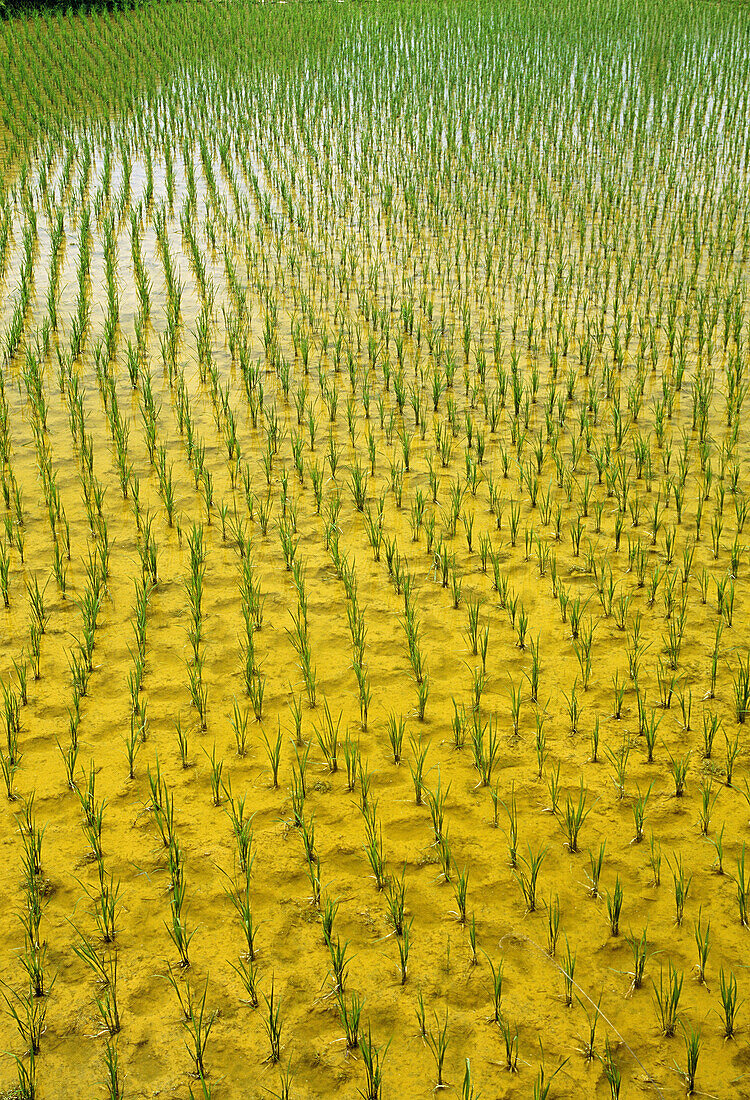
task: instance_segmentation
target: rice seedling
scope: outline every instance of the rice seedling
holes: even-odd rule
[[[675,1033],[679,1017],[678,1011],[683,982],[683,973],[678,973],[671,959],[668,964],[667,976],[665,981],[664,968],[660,967],[660,979],[658,989],[655,982],[652,982],[655,998],[657,1015],[662,1034],[667,1037],[672,1037]]]
[[[47,583],[40,590],[37,577],[34,576],[32,582],[27,581],[26,585],[29,604],[30,617],[41,635],[45,634],[47,625],[49,621],[49,612],[45,604],[44,598],[46,593]]]
[[[588,1007],[581,999],[577,997],[578,1003],[583,1009],[586,1016],[588,1031],[587,1037],[581,1041],[583,1045],[579,1049],[586,1061],[590,1062],[597,1057],[595,1042],[597,1025],[600,1014],[601,994],[596,1004],[592,1006],[593,1011],[589,1011]]]
[[[246,958],[245,956],[240,956],[239,965],[230,963],[230,966],[239,977],[247,997],[247,1003],[253,1008],[257,1008],[259,1004],[258,993],[258,976],[257,967],[254,960]]]
[[[548,755],[548,747],[544,723],[546,716],[541,714],[537,709],[535,716],[535,749],[537,760],[537,769],[536,778],[541,779],[544,773],[545,765]]]
[[[703,927],[701,916],[701,910],[699,909],[698,919],[694,924],[694,932],[698,956],[698,962],[696,968],[696,973],[697,979],[701,984],[705,984],[705,969],[710,946],[710,921]]]
[[[348,973],[348,968],[351,961],[351,956],[347,956],[348,940],[342,946],[341,939],[337,935],[335,944],[330,937],[327,942],[331,964],[330,974],[334,995],[344,994]]]
[[[577,679],[574,681],[569,695],[564,692],[563,693],[570,722],[571,733],[578,733],[578,725],[581,708],[576,692]]]
[[[479,619],[480,603],[478,599],[473,600],[469,599],[467,603],[468,626],[466,635],[472,655],[476,656],[478,652]]]
[[[392,876],[388,884],[386,892],[386,902],[389,918],[393,926],[394,933],[399,937],[403,934],[405,914],[405,866],[400,877]]]
[[[683,868],[681,856],[675,855],[673,865],[668,859],[667,861],[673,876],[676,916],[675,921],[678,926],[682,923],[685,902],[687,898],[692,879],[692,875],[686,875]]]
[[[431,818],[435,844],[439,843],[443,839],[445,822],[445,807],[451,784],[443,790],[440,771],[438,768],[438,780],[434,791],[427,787],[423,788]]]
[[[613,1053],[609,1038],[605,1038],[605,1052],[603,1058],[601,1058],[604,1075],[607,1082],[610,1088],[610,1100],[619,1100],[622,1078],[621,1072],[614,1060]]]
[[[224,789],[223,787],[222,778],[224,763],[222,758],[216,759],[216,746],[214,742],[210,757],[205,749],[203,750],[209,763],[209,773],[212,801],[215,806],[220,806]]]
[[[737,868],[737,875],[735,880],[737,893],[737,900],[740,923],[744,926],[748,926],[748,894],[750,891],[750,885],[746,884],[745,871],[745,846],[743,842],[742,851],[736,862]]]
[[[645,706],[644,706],[641,719],[641,730],[646,741],[647,751],[647,762],[652,763],[657,734],[662,717],[656,715],[655,708],[652,707],[649,714],[645,714]]]
[[[511,868],[516,869],[518,862],[518,814],[517,803],[513,784],[511,784],[511,792],[510,799],[506,802],[502,801],[502,804],[508,816],[509,825],[508,834],[508,845],[509,861]]]
[[[348,1004],[344,992],[340,991],[336,993],[336,1002],[342,1026],[344,1030],[346,1044],[348,1050],[356,1050],[359,1044],[360,1020],[365,1000],[356,993],[352,993]]]
[[[338,909],[340,903],[336,900],[326,897],[321,910],[321,917],[324,943],[327,943],[331,938],[333,931],[333,927]]]
[[[660,885],[661,855],[661,844],[655,839],[653,831],[650,838],[649,862],[652,872],[652,879],[654,887]]]
[[[635,828],[635,834],[632,841],[639,844],[643,838],[645,811],[652,788],[654,783],[651,783],[645,793],[641,792],[640,787],[637,786],[638,794],[632,805]]]
[[[565,1058],[552,1073],[548,1075],[544,1065],[544,1051],[540,1040],[540,1049],[542,1060],[539,1066],[538,1072],[533,1084],[533,1096],[534,1100],[548,1100],[552,1083],[555,1077],[562,1069],[569,1059]]]
[[[591,811],[592,807],[586,805],[586,793],[583,786],[583,780],[581,779],[578,799],[575,803],[568,794],[561,816],[561,824],[566,837],[567,847],[571,853],[578,851],[578,839],[581,827]]]
[[[684,793],[691,754],[691,749],[680,758],[674,759],[670,754],[668,769],[673,779],[675,791],[674,790],[675,797],[682,797]]]
[[[686,1061],[685,1069],[680,1071],[688,1095],[694,1095],[696,1090],[696,1081],[697,1067],[701,1046],[701,1034],[700,1027],[697,1031],[689,1024],[689,1030],[683,1025]]]
[[[610,927],[610,932],[612,936],[619,936],[619,925],[624,895],[624,891],[618,874],[615,880],[615,884],[612,892],[605,891]]]
[[[734,767],[739,750],[739,734],[735,733],[735,737],[730,739],[724,730],[725,744],[725,780],[726,786],[731,787],[734,771]]]
[[[559,895],[555,895],[554,899],[550,898],[550,901],[547,907],[548,913],[548,940],[547,951],[551,958],[555,956],[560,927],[560,908]]]
[[[121,1100],[124,1095],[124,1087],[120,1067],[118,1050],[115,1040],[110,1036],[106,1038],[103,1058],[105,1067],[105,1080],[104,1084],[109,1100]]]
[[[106,953],[98,951],[94,942],[76,929],[80,942],[73,944],[73,951],[84,964],[89,968],[97,982],[97,991],[93,997],[101,1020],[103,1031],[112,1036],[116,1035],[121,1027],[117,994],[117,979],[118,953],[116,947]]]
[[[373,876],[377,890],[382,891],[388,884],[388,875],[386,869],[386,859],[383,842],[382,826],[375,824],[373,810],[373,820],[366,820],[366,842],[364,848]]]
[[[511,717],[514,737],[518,738],[520,735],[520,717],[522,697],[521,684],[517,689],[511,680],[510,689]]]
[[[593,763],[598,763],[599,739],[599,716],[597,715],[594,720],[594,724],[592,728],[591,739],[591,752],[590,761]]]
[[[560,765],[558,761],[555,767],[551,767],[547,773],[546,778],[550,799],[550,806],[546,808],[546,812],[556,815],[558,812],[559,794]]]
[[[627,770],[630,752],[630,744],[628,740],[624,739],[618,750],[612,750],[605,746],[605,754],[608,758],[614,772],[613,781],[617,790],[620,800],[624,799]]]
[[[455,877],[451,878],[456,904],[456,910],[451,913],[464,926],[466,922],[466,908],[469,868],[465,867],[462,872],[454,862]]]
[[[741,657],[738,657],[738,667],[732,678],[733,693],[734,697],[736,721],[740,724],[744,724],[750,705],[750,654],[748,654],[744,663]]]
[[[323,717],[320,725],[314,727],[317,740],[327,766],[332,773],[338,770],[338,753],[341,719],[341,712],[335,722],[331,712],[327,700],[324,703]]]
[[[737,993],[737,983],[734,974],[730,971],[729,976],[726,975],[721,967],[719,977],[720,1000],[722,1005],[724,1036],[727,1040],[734,1037],[736,1030],[736,1018],[738,1009],[743,1002],[738,1000]]]
[[[279,773],[281,761],[281,753],[283,738],[280,723],[278,723],[276,739],[271,739],[264,729],[261,729],[261,736],[266,753],[271,773],[271,780],[273,788],[277,789],[279,785]]]
[[[478,1100],[479,1095],[475,1091],[471,1069],[470,1060],[466,1057],[464,1075],[462,1083],[462,1090],[461,1094],[462,1100]]]
[[[433,1056],[436,1068],[437,1080],[435,1088],[445,1088],[443,1080],[443,1067],[449,1041],[448,1028],[448,1013],[446,1009],[445,1017],[441,1025],[436,1012],[434,1030],[427,1029],[425,1035],[425,1041]]]
[[[522,857],[518,860],[513,872],[521,889],[527,913],[535,912],[537,905],[537,894],[538,876],[547,851],[546,847],[541,848],[535,855],[529,843],[527,846],[529,854],[528,858]]]
[[[263,998],[266,1008],[266,1014],[262,1020],[269,1044],[269,1055],[267,1060],[272,1064],[278,1063],[281,1056],[281,1034],[283,1026],[283,1020],[281,1014],[281,1001],[275,994],[274,981],[273,976],[269,995],[263,994]]]
[[[723,836],[726,823],[722,823],[722,826],[715,838],[709,837],[707,838],[714,848],[716,852],[716,859],[711,869],[716,873],[720,875],[724,873],[723,864]]]
[[[413,917],[408,922],[403,923],[403,928],[402,935],[398,936],[396,940],[399,959],[400,980],[402,987],[406,983],[408,971],[408,962],[411,943],[411,930],[413,923]]]
[[[362,1033],[360,1040],[360,1046],[365,1074],[365,1090],[359,1090],[363,1100],[382,1100],[383,1066],[390,1045],[391,1039],[383,1047],[379,1047],[373,1042],[370,1022],[368,1021],[367,1037]]]
[[[506,1069],[510,1072],[518,1072],[518,1030],[516,1026],[511,1027],[510,1021],[505,1017],[500,1017],[499,1024],[504,1043],[506,1063]]]
[[[493,1021],[502,1027],[503,1017],[502,1018],[501,1008],[503,981],[503,970],[504,964],[502,959],[498,961],[497,966],[493,963],[489,955],[485,951],[484,953],[490,966],[492,982],[493,1008]]]
[[[20,1059],[16,1057],[16,1065],[21,1086],[27,1088],[35,1082],[35,1056],[41,1051],[41,1039],[46,1029],[46,1016],[49,1002],[47,998],[34,998],[31,993],[20,994],[8,986],[8,991],[2,990],[7,1012],[17,1028],[21,1041],[29,1052],[29,1067],[27,1068]]]
[[[182,1025],[186,1033],[185,1044],[193,1062],[193,1073],[203,1083],[207,1075],[205,1060],[206,1047],[217,1015],[217,1010],[206,1012],[206,1001],[208,989],[208,980],[206,980],[201,994],[194,997],[188,983],[185,1000],[181,1002],[183,1009]]]
[[[627,942],[631,950],[633,957],[633,970],[630,974],[631,978],[631,991],[638,989],[642,987],[646,961],[650,953],[648,948],[646,927],[644,927],[639,937],[630,932],[626,937]]]

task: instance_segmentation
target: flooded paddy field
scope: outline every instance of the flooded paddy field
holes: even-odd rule
[[[0,510],[1,844],[0,1095],[8,1097],[429,1097],[437,1086],[460,1097],[741,1097],[750,1094],[748,933],[750,820],[748,455],[750,83],[747,9],[731,4],[407,3],[266,5],[192,1],[13,17],[0,22]]]

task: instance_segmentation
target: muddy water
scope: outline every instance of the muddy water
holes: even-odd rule
[[[511,71],[525,51],[520,37],[504,74],[489,40],[492,6],[466,27],[477,78],[456,87],[467,47],[459,32],[440,44],[440,18],[404,10],[388,58],[399,61],[388,89],[375,22],[339,22],[339,75],[255,72],[241,87],[220,71],[207,107],[200,77],[150,88],[138,119],[113,118],[108,164],[99,126],[35,148],[25,175],[9,183],[2,218],[9,228],[0,331],[12,333],[29,239],[28,300],[15,342],[4,337],[8,590],[0,648],[5,698],[1,975],[15,1010],[43,1020],[35,1069],[39,1096],[101,1095],[114,1051],[126,1096],[266,1096],[292,1077],[292,1096],[354,1095],[367,1084],[362,1048],[347,1049],[336,993],[363,1000],[360,1029],[380,1051],[386,1094],[430,1095],[445,1025],[444,1083],[459,1095],[468,1057],[477,1091],[526,1097],[558,1068],[551,1096],[607,1096],[617,1066],[624,1094],[683,1095],[687,1035],[700,1031],[696,1087],[716,1097],[746,1094],[744,1007],[733,1039],[726,1038],[720,984],[747,992],[741,876],[748,831],[747,744],[735,697],[746,652],[748,556],[743,525],[748,439],[742,402],[748,343],[746,188],[710,189],[724,170],[745,182],[747,130],[741,111],[719,142],[700,126],[700,108],[721,98],[736,108],[747,88],[722,76],[675,129],[672,93],[659,116],[647,82],[635,80],[632,133],[605,97],[587,99],[591,76],[566,59],[581,101],[541,82],[544,54],[526,78],[540,105],[537,123],[517,117]],[[671,978],[683,981],[674,1036],[663,1035],[654,989]],[[204,991],[208,1034],[201,1082],[183,1003],[196,1021]],[[29,1038],[4,1014],[0,1034],[30,1073]],[[30,996],[22,957],[44,961],[46,996]],[[38,873],[23,872],[30,823],[44,831]],[[203,549],[199,639],[191,577],[198,539]],[[116,894],[114,938],[99,912],[103,886]],[[84,656],[86,606],[99,597],[90,661]],[[183,30],[169,14],[160,25],[178,58]],[[252,954],[238,914],[243,891],[253,916]],[[278,1063],[268,1032],[271,994],[281,1028]],[[481,124],[462,138],[452,123],[471,109]],[[634,946],[645,935],[643,984],[634,982]],[[406,912],[397,934],[389,917],[404,883]],[[256,971],[257,1007],[236,968]],[[42,906],[37,936],[28,928],[30,896]],[[146,606],[141,681],[137,617]],[[322,926],[331,902],[338,907],[327,945]],[[102,962],[109,985],[85,961],[86,949]],[[697,937],[711,944],[701,981]],[[330,16],[307,14],[313,39]],[[101,842],[83,827],[101,813]],[[496,99],[484,71],[506,82]],[[492,974],[503,968],[497,1007]]]

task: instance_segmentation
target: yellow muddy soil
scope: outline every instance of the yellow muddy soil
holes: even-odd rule
[[[747,669],[746,422],[748,219],[746,77],[730,49],[711,93],[693,81],[696,115],[679,114],[680,92],[668,90],[650,131],[616,124],[627,98],[601,56],[587,76],[551,45],[552,90],[529,12],[506,35],[510,69],[494,53],[496,7],[460,8],[458,31],[440,8],[306,8],[294,33],[310,32],[312,61],[262,66],[262,17],[245,5],[195,4],[96,17],[94,43],[152,41],[153,79],[140,82],[136,113],[71,121],[65,94],[52,138],[26,136],[31,160],[4,193],[0,224],[8,228],[0,306],[7,596],[0,645],[4,697],[0,971],[8,1012],[0,1013],[0,1049],[15,1052],[41,1098],[281,1095],[344,1097],[368,1093],[362,1035],[380,1055],[384,1096],[429,1097],[439,1079],[460,1096],[468,1058],[476,1096],[542,1096],[595,1097],[649,1095],[681,1097],[689,1084],[686,1044],[699,1033],[696,1090],[720,1098],[750,1094],[746,1003],[729,1038],[721,990],[747,997],[744,855],[750,817],[743,667]],[[733,16],[701,28],[700,72],[711,72],[711,44],[742,32]],[[655,991],[682,982],[673,1036],[664,1035]],[[512,75],[522,71],[539,102],[537,119],[515,115]],[[41,26],[3,24],[5,58],[24,35],[63,34],[52,17]],[[360,1044],[349,1050],[341,1017],[342,989],[348,1014],[361,999]],[[720,138],[706,124],[710,95],[728,107]],[[584,123],[612,159],[603,180]],[[17,1070],[10,1056],[0,1067],[0,1085],[14,1095]],[[639,106],[656,102],[645,74],[632,84]],[[227,54],[208,75],[213,52],[211,18]],[[610,46],[618,25],[595,28],[580,31]],[[117,68],[101,99],[116,104],[123,75]],[[210,1023],[201,1075],[193,1036]],[[613,100],[583,90],[598,73]],[[654,150],[672,150],[680,171],[663,168]],[[278,1052],[268,1031],[277,1010]],[[642,984],[633,979],[645,943]]]

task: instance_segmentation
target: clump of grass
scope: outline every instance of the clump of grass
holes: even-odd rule
[[[668,964],[667,977],[665,981],[663,966],[660,970],[660,979],[658,989],[655,982],[652,982],[655,996],[657,1014],[661,1031],[664,1036],[669,1037],[674,1036],[679,1018],[678,1011],[683,982],[683,973],[678,973],[671,959]]]
[[[738,1000],[736,979],[731,970],[727,977],[723,968],[720,968],[719,985],[723,1016],[724,1038],[729,1039],[734,1037],[736,1029],[736,1018],[738,1009],[743,1002]]]
[[[536,1078],[533,1083],[533,1090],[532,1092],[533,1100],[548,1100],[553,1080],[563,1068],[567,1062],[568,1058],[564,1059],[551,1074],[548,1074],[544,1063],[544,1051],[540,1040],[541,1062],[538,1069]]]
[[[365,1089],[360,1091],[363,1100],[382,1100],[383,1066],[390,1044],[390,1039],[384,1047],[379,1047],[373,1042],[370,1023],[368,1022],[367,1036],[362,1035],[360,1041],[360,1047],[365,1074]]]
[[[583,1046],[579,1048],[585,1059],[590,1062],[597,1057],[595,1043],[597,1025],[600,1015],[601,993],[597,1003],[592,1005],[592,1009],[590,1010],[587,1003],[577,997],[578,1003],[585,1012],[588,1029],[588,1033],[585,1039],[582,1040]]]
[[[104,1030],[113,1037],[120,1031],[120,1020],[117,983],[118,971],[118,952],[116,948],[101,951],[93,939],[76,930],[80,941],[73,945],[73,950],[80,960],[89,968],[97,983],[94,999]]]
[[[688,770],[691,754],[691,749],[681,757],[673,758],[670,754],[668,768],[674,783],[674,791],[675,797],[683,797],[685,790]]]
[[[446,1009],[445,1017],[441,1025],[436,1013],[435,1017],[435,1027],[426,1031],[425,1040],[434,1058],[437,1076],[436,1089],[444,1088],[443,1075],[443,1067],[449,1041],[448,1028],[448,1010]]]
[[[445,822],[445,807],[448,795],[450,791],[451,783],[445,788],[442,787],[442,781],[440,772],[438,769],[438,777],[436,786],[434,790],[424,787],[424,791],[431,818],[435,844],[439,843],[443,839]]]
[[[484,953],[490,967],[492,982],[493,1004],[493,1021],[500,1026],[502,1018],[501,1008],[503,981],[504,964],[502,958],[496,965],[485,951]]]
[[[635,827],[635,834],[633,838],[633,843],[640,843],[643,838],[645,811],[654,783],[650,783],[644,794],[638,785],[636,789],[638,793],[636,798],[633,803],[632,808]]]
[[[271,773],[272,786],[277,789],[279,785],[279,774],[281,759],[281,752],[283,740],[280,722],[279,722],[275,739],[271,739],[263,728],[261,734]]]
[[[340,736],[340,728],[342,717],[341,712],[335,721],[332,715],[327,700],[324,703],[323,717],[321,723],[315,727],[316,737],[325,761],[330,771],[335,773],[338,769],[338,751]]]
[[[697,1068],[701,1047],[701,1033],[700,1028],[695,1030],[691,1024],[688,1028],[683,1025],[683,1034],[686,1060],[684,1069],[678,1068],[686,1087],[687,1096],[695,1095]]]
[[[468,885],[469,868],[465,867],[463,870],[459,870],[458,866],[454,863],[455,876],[452,878],[452,882],[456,904],[456,911],[452,913],[463,926],[466,922],[466,909]]]
[[[681,855],[675,855],[673,864],[668,860],[673,877],[675,904],[676,915],[675,916],[675,922],[679,927],[682,923],[685,903],[687,899],[692,879],[692,874],[686,874],[683,868]]]
[[[743,842],[742,851],[736,862],[737,870],[736,883],[738,910],[740,922],[744,927],[748,926],[748,895],[750,892],[750,885],[746,882],[745,865],[745,846]]]
[[[555,956],[560,927],[560,906],[559,895],[555,895],[555,897],[550,899],[548,906],[548,943],[547,948],[550,958]]]
[[[403,923],[401,936],[397,936],[397,947],[399,959],[400,979],[402,985],[406,984],[408,972],[408,962],[411,945],[411,931],[413,923],[413,918]]]
[[[341,1023],[344,1030],[346,1044],[348,1050],[355,1050],[359,1045],[360,1019],[365,1000],[356,993],[352,993],[348,1003],[343,989],[336,992],[336,1002]]]
[[[582,826],[591,811],[592,807],[586,805],[586,795],[583,784],[583,780],[581,777],[578,798],[575,802],[568,794],[561,816],[561,822],[569,851],[573,853],[578,852],[578,838]]]
[[[610,1100],[619,1100],[622,1078],[621,1072],[615,1061],[609,1038],[605,1039],[605,1051],[604,1055],[601,1059],[605,1078],[610,1088]]]
[[[274,979],[272,978],[270,991],[269,995],[263,994],[266,1011],[263,1020],[264,1029],[268,1038],[269,1048],[268,1062],[275,1064],[279,1062],[281,1054],[281,1036],[283,1023],[281,1015],[281,1001],[275,993]]]
[[[193,1060],[194,1074],[201,1082],[205,1082],[207,1071],[205,1063],[205,1052],[213,1026],[218,1014],[218,1010],[206,1011],[206,1002],[208,987],[208,978],[200,995],[194,997],[188,981],[184,998],[178,994],[183,1011],[182,1025],[187,1034],[186,1045]]]
[[[404,717],[391,714],[388,718],[386,727],[394,764],[399,764],[402,757],[403,740],[405,731],[405,721]]]
[[[641,988],[643,981],[645,966],[649,953],[646,928],[644,927],[639,937],[631,932],[625,937],[630,947],[633,957],[633,970],[631,973],[631,991]]]
[[[522,856],[513,872],[521,888],[527,912],[534,912],[537,907],[537,886],[539,873],[547,851],[546,847],[541,848],[535,854],[528,843],[528,858]]]
[[[650,839],[649,864],[652,871],[652,881],[654,886],[659,886],[660,884],[661,858],[662,860],[660,843],[656,840],[652,832]]]
[[[501,1017],[499,1022],[505,1050],[506,1069],[512,1073],[518,1072],[519,1039],[517,1026],[511,1024],[507,1018]]]
[[[610,932],[612,936],[619,936],[619,925],[624,893],[619,876],[617,874],[614,887],[612,892],[605,891],[610,927]]]
[[[511,781],[511,794],[508,802],[500,801],[505,809],[508,816],[509,825],[508,832],[508,847],[509,861],[511,868],[516,869],[518,862],[518,816],[517,805],[514,787],[514,783]]]

